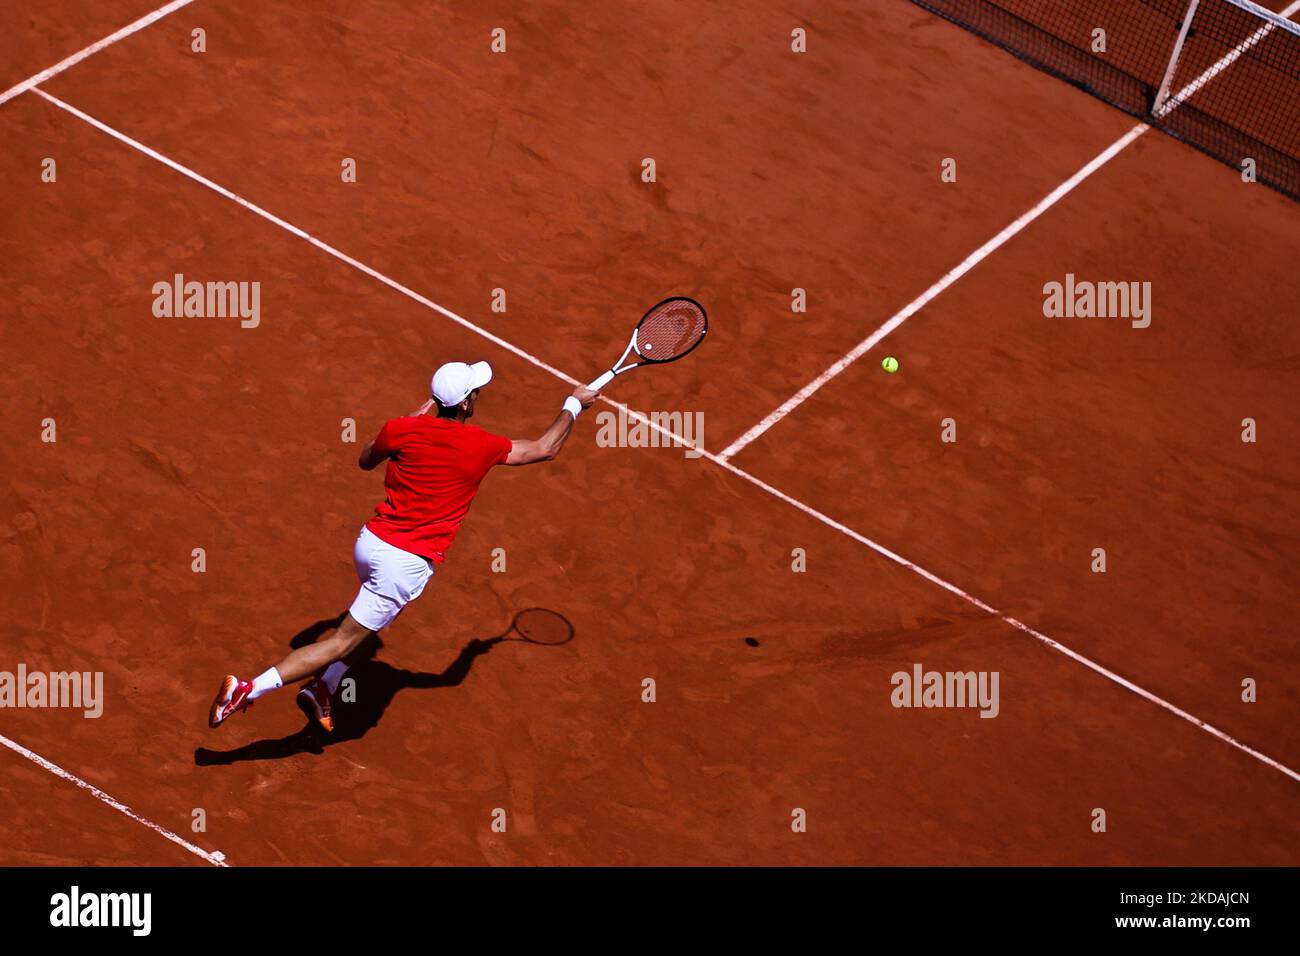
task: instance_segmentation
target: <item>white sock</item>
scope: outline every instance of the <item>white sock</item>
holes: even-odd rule
[[[327,668],[323,676],[323,679],[331,695],[336,693],[343,676],[346,672],[348,668],[346,664],[341,661],[336,661]]]
[[[255,700],[269,691],[281,688],[283,684],[280,674],[275,667],[271,667],[253,680],[253,688],[249,695],[249,700]]]

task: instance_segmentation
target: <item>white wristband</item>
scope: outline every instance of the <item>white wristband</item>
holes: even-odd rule
[[[582,410],[582,405],[575,397],[570,396],[565,399],[563,406],[563,410],[569,412],[575,420],[576,420]]]

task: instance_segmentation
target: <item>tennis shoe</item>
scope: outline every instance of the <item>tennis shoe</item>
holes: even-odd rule
[[[325,732],[333,732],[332,707],[332,696],[326,683],[321,678],[314,678],[304,683],[297,694],[297,703],[309,719],[316,721]]]
[[[242,681],[234,675],[226,675],[210,708],[209,725],[212,729],[218,727],[222,722],[235,713],[246,709],[254,703],[248,697],[254,687],[252,681]]]

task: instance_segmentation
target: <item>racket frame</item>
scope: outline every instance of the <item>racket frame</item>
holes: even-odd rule
[[[619,359],[613,366],[587,386],[591,390],[599,391],[618,375],[647,364],[666,364],[683,358],[700,345],[708,331],[708,315],[702,304],[690,297],[681,295],[667,297],[649,308],[638,322],[631,335],[628,345]],[[704,327],[696,341],[686,351],[667,359],[661,359],[643,354],[637,346],[637,333],[646,320],[657,310],[671,302],[687,302],[699,310],[704,320]],[[626,365],[622,364],[633,351],[640,360]]]

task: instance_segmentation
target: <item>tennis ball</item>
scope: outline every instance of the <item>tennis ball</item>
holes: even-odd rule
[[[898,370],[899,364],[896,358],[891,356],[885,358],[882,362],[882,368],[888,373],[893,374]]]

